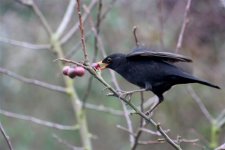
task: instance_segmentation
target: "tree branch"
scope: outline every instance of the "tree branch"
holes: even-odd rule
[[[62,130],[77,130],[79,127],[75,125],[76,126],[68,126],[55,123],[39,119],[31,116],[23,115],[7,111],[0,109],[0,114],[4,115],[5,116],[18,119],[27,121],[40,125],[48,127],[57,129]]]
[[[9,137],[5,131],[0,121],[0,131],[2,134],[9,148],[9,150],[13,150],[13,148],[10,140]]]
[[[180,49],[182,45],[184,33],[186,28],[186,26],[188,22],[188,15],[190,8],[192,0],[188,0],[186,5],[185,14],[184,12],[184,17],[181,29],[178,40],[176,48],[176,52],[175,50],[176,54]]]
[[[67,92],[66,88],[60,86],[54,85],[48,83],[33,79],[27,78],[24,77],[13,72],[6,69],[0,67],[0,73],[4,74],[13,78],[29,84],[32,84],[38,86],[43,87],[50,90],[59,92],[63,93],[67,93]]]
[[[79,22],[77,23],[70,29],[66,35],[61,38],[60,43],[63,44],[67,42],[78,30],[79,28],[79,24],[80,24]],[[92,0],[88,7],[89,10],[91,11],[94,7],[96,4],[98,0]],[[90,12],[88,13],[83,14],[82,19],[83,17],[83,23],[84,23],[90,14]]]
[[[76,4],[74,0],[70,0],[70,1],[67,7],[66,11],[62,20],[56,32],[55,31],[55,35],[59,38],[61,37],[67,26],[69,22],[70,21],[73,14],[74,9]]]
[[[24,47],[25,48],[37,50],[42,50],[49,49],[51,47],[50,44],[33,44],[25,42],[19,41],[14,40],[1,37],[0,38],[0,42],[2,42],[16,46]]]

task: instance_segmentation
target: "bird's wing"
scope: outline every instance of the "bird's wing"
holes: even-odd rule
[[[155,52],[147,50],[143,50],[139,51],[140,50],[135,50],[131,52],[132,53],[127,54],[127,58],[137,58],[146,57],[154,59],[157,59],[170,62],[174,63],[177,62],[192,62],[192,60],[182,55],[166,52]]]

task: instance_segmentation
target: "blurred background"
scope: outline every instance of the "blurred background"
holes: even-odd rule
[[[163,128],[170,130],[168,134],[175,140],[178,135],[185,139],[200,139],[195,143],[181,143],[182,147],[188,150],[209,149],[213,147],[217,147],[225,142],[224,114],[225,102],[225,77],[225,7],[220,0],[193,0],[188,15],[188,22],[184,33],[182,46],[178,53],[194,59],[191,67],[195,76],[220,86],[223,90],[218,90],[198,84],[191,85],[211,115],[217,121],[209,122],[187,89],[187,85],[176,86],[167,93],[164,101],[155,111],[153,118],[156,122],[160,122]],[[137,36],[140,43],[147,47],[153,47],[160,51],[175,52],[177,43],[184,17],[187,1],[171,0],[155,0],[151,1],[141,0],[137,1],[123,0],[103,0],[102,5],[102,12],[107,12],[100,26],[100,36],[107,54],[118,52],[128,53],[135,45],[134,37],[132,32],[133,26],[137,26]],[[39,18],[31,7],[14,0],[0,0],[0,67],[11,71],[26,78],[34,79],[64,87],[65,85],[60,67],[53,60],[58,57],[51,48],[35,49],[30,49],[20,43],[16,46],[11,44],[7,39],[29,43],[47,45],[51,41]],[[5,73],[0,73],[0,109],[18,114],[27,115],[52,122],[67,125],[73,125],[77,123],[71,101],[68,95],[30,84],[25,83],[6,75]],[[82,146],[79,130],[60,130],[39,125],[31,122],[9,117],[1,113],[0,120],[10,139],[15,150],[62,150],[69,149],[66,145],[59,142],[54,135],[73,145]],[[93,137],[92,142],[94,150],[130,150],[129,133],[118,128],[116,125],[127,126],[124,116],[107,113],[85,108],[89,130]],[[34,0],[36,4],[46,19],[53,32],[58,28],[70,1],[66,0]],[[87,100],[87,104],[103,105],[122,112],[121,102],[115,97],[107,97],[102,84],[94,79]],[[62,45],[63,52],[67,58],[77,61],[83,61],[83,55],[80,43],[80,35],[79,31]],[[74,87],[81,101],[87,89],[90,76],[87,72],[83,78],[75,78]],[[94,34],[91,29],[90,20],[84,23],[87,40],[87,48],[90,61],[94,56]],[[142,150],[153,149],[157,150],[168,149],[173,149],[168,143],[140,145],[136,148]],[[137,88],[126,81],[120,76],[116,75],[122,90],[132,90]],[[77,12],[74,10],[71,20],[63,33],[62,38],[78,21]],[[159,137],[151,134],[143,133],[140,140],[147,141],[156,141]],[[98,1],[91,11],[90,15],[93,21],[97,21]],[[138,127],[140,118],[136,115],[130,116],[134,130]],[[102,75],[108,83],[113,84],[109,71],[104,71]],[[135,94],[132,98],[132,102],[139,106],[140,103],[140,94]],[[2,135],[0,135],[0,150],[8,149]],[[144,96],[146,100],[154,95],[148,91]],[[80,2],[88,6],[92,1],[84,0]],[[103,56],[98,53],[97,60],[101,60]]]

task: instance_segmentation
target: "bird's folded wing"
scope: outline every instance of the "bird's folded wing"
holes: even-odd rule
[[[166,52],[156,52],[145,50],[147,51],[132,51],[131,53],[127,54],[127,58],[134,58],[149,57],[151,59],[157,59],[170,62],[192,62],[192,60],[182,55]]]

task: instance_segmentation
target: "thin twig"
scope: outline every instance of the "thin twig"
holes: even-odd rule
[[[79,22],[77,23],[69,30],[67,34],[61,38],[60,43],[63,44],[67,42],[79,29],[79,24],[80,24]],[[98,0],[92,0],[88,7],[89,10],[91,11],[94,7],[96,4]],[[90,12],[88,13],[83,14],[82,18],[83,22],[84,23],[90,14]]]
[[[75,130],[79,128],[79,127],[75,125],[76,126],[71,126],[63,125],[47,121],[36,118],[31,116],[25,115],[23,115],[7,111],[0,109],[0,114],[4,115],[5,116],[18,119],[27,121],[40,125],[48,127],[57,129],[62,130]]]
[[[59,92],[63,93],[67,93],[67,90],[63,87],[51,84],[41,81],[34,79],[26,78],[13,72],[6,69],[0,67],[0,75],[1,73],[11,77],[13,78],[29,84],[32,84],[38,86],[43,87],[50,90]]]
[[[138,130],[142,130],[144,132],[154,135],[161,136],[161,135],[158,131],[156,132],[145,128],[141,128]],[[169,130],[165,130],[166,133],[170,131]]]
[[[85,107],[89,109],[90,109],[103,112],[108,113],[114,115],[122,116],[124,113],[122,111],[110,108],[111,107],[107,107],[103,105],[98,105],[100,106],[88,103],[85,103]]]
[[[159,140],[151,141],[139,141],[138,144],[146,145],[150,144],[154,144],[165,143],[165,139],[157,139]],[[180,139],[180,142],[183,143],[195,143],[199,141],[199,139]],[[177,144],[178,141],[175,139],[174,140]]]
[[[139,139],[140,139],[141,135],[143,130],[140,129],[142,128],[144,124],[144,120],[141,116],[140,120],[140,124],[139,127],[135,136],[135,139],[133,147],[132,146],[131,150],[135,150],[137,148]],[[140,92],[141,102],[140,106],[141,108],[141,112],[144,112],[143,103],[144,105],[144,96],[143,92]]]
[[[160,33],[160,45],[162,49],[164,46],[163,36],[164,32],[164,25],[163,10],[163,0],[159,0],[158,3],[157,10],[158,8],[158,17],[159,21]]]
[[[217,121],[218,121],[225,117],[225,109],[223,109],[219,115],[218,114]]]
[[[87,53],[85,40],[84,31],[83,21],[82,18],[80,4],[81,6],[80,1],[81,0],[76,0],[77,2],[77,11],[79,19],[79,23],[81,23],[79,25],[81,37],[82,47],[83,52],[84,56],[84,62],[87,63],[88,61],[88,57]]]
[[[32,6],[33,9],[36,14],[39,18],[41,22],[46,30],[49,36],[51,37],[53,34],[52,30],[46,19],[38,7],[33,0],[31,7]]]
[[[137,36],[137,26],[134,26],[133,29],[133,34],[135,41],[136,47],[139,47],[139,42]]]
[[[102,0],[99,0],[98,5],[97,19],[96,26],[96,30],[98,36],[100,31],[101,18],[100,20],[102,8]],[[90,93],[91,88],[92,88],[93,77],[92,75],[89,79],[88,84],[83,100],[82,100],[84,104],[83,106],[85,106],[85,103]],[[98,47],[98,43],[97,36],[95,36],[94,39],[94,55],[92,61],[93,62],[95,62],[97,57],[97,53],[99,48]],[[88,7],[84,6],[84,9]]]
[[[10,140],[9,137],[5,131],[0,121],[0,131],[2,134],[9,148],[9,150],[13,150],[13,148]]]
[[[195,101],[198,105],[200,109],[204,115],[210,123],[213,123],[213,119],[209,112],[205,106],[202,102],[202,100],[201,100],[193,89],[191,85],[188,85],[187,89],[190,94]]]
[[[186,26],[188,22],[188,15],[190,8],[192,0],[188,0],[186,5],[185,14],[184,12],[184,17],[181,29],[178,40],[176,48],[176,52],[175,50],[176,54],[180,49],[182,45],[184,33],[186,28]]]
[[[55,134],[52,135],[54,139],[55,138],[60,144],[63,144],[67,147],[73,150],[84,150],[84,148],[80,147],[75,147],[75,146],[70,144],[66,141],[62,139],[58,136]]]
[[[50,49],[51,45],[50,47],[50,44],[33,44],[25,42],[14,40],[1,37],[0,38],[0,42],[1,42],[9,44],[16,46],[24,47],[25,48],[37,50],[41,50]]]
[[[70,1],[67,7],[66,11],[62,20],[55,34],[58,38],[60,38],[65,30],[69,22],[70,21],[73,14],[73,13],[76,3],[74,0],[70,0]]]

